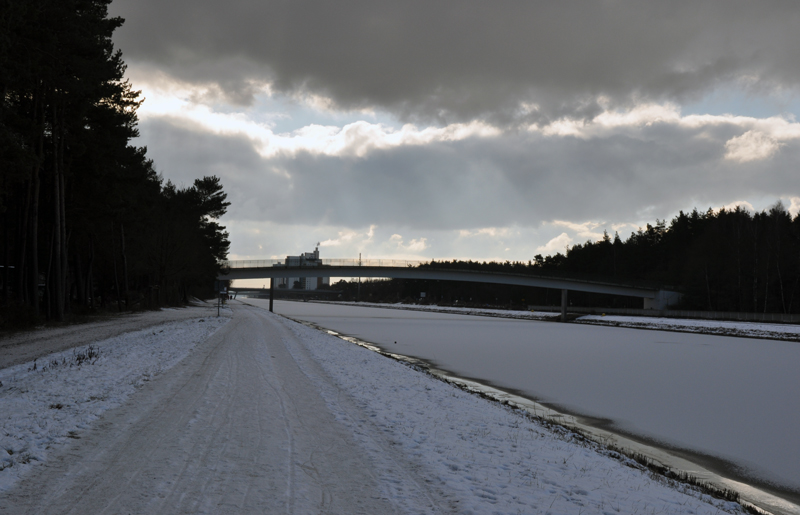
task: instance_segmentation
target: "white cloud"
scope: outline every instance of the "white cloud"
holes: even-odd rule
[[[791,117],[775,116],[764,118],[730,115],[695,115],[681,116],[679,106],[674,104],[649,104],[637,105],[627,111],[604,111],[590,120],[563,118],[544,126],[534,125],[529,126],[528,130],[550,137],[574,137],[586,140],[594,138],[605,138],[617,134],[639,139],[643,137],[643,129],[659,124],[682,129],[691,129],[697,132],[695,137],[701,139],[712,139],[707,131],[722,126],[737,127],[744,132],[728,139],[725,144],[725,159],[742,163],[751,161],[764,160],[773,157],[780,148],[790,141],[800,139],[800,124]]]
[[[789,197],[790,204],[788,208],[789,213],[793,216],[797,216],[800,212],[800,197]]]
[[[362,246],[372,242],[376,226],[374,225],[370,225],[368,230],[366,233],[350,230],[338,231],[338,237],[325,240],[319,243],[319,247],[338,247],[344,245],[350,245],[357,243]]]
[[[750,130],[739,136],[734,137],[727,141],[725,145],[726,151],[725,158],[729,160],[736,161],[741,163],[751,161],[767,159],[771,157],[779,150],[781,143],[769,135],[759,131],[754,130]]]
[[[720,208],[716,210],[718,212],[723,208],[729,211],[734,210],[738,207],[741,207],[751,212],[755,211],[754,206],[750,202],[742,200],[738,200],[726,204]]]
[[[545,245],[537,247],[537,252],[544,254],[553,254],[558,252],[565,253],[566,247],[574,240],[565,232],[552,239]]]
[[[339,237],[334,239],[330,239],[320,242],[320,247],[329,247],[340,246],[344,242],[351,240],[357,234],[353,232],[346,233],[344,232],[339,232]]]
[[[489,237],[493,238],[506,236],[510,234],[510,229],[506,228],[487,227],[474,230],[462,229],[464,230],[459,230],[459,236],[463,238],[485,237]]]
[[[636,230],[639,226],[639,225],[632,223],[620,223],[618,224],[612,224],[611,227],[614,231],[618,233],[621,229],[628,228],[630,228],[630,230]]]
[[[499,135],[500,131],[487,123],[479,121],[452,124],[441,127],[419,127],[408,123],[398,129],[362,120],[340,126],[322,125],[312,123],[290,133],[275,134],[270,123],[258,122],[253,119],[254,114],[246,112],[219,112],[211,104],[198,102],[209,95],[205,88],[187,89],[183,87],[145,83],[142,87],[146,101],[138,112],[141,119],[166,117],[199,127],[208,132],[224,135],[234,135],[241,134],[252,140],[261,156],[267,158],[283,153],[307,152],[333,156],[354,156],[361,157],[374,150],[403,146],[420,146],[438,142],[456,141],[474,137],[484,138]]]
[[[409,252],[421,252],[429,248],[429,244],[427,242],[427,238],[412,239],[409,243],[405,243],[402,236],[398,234],[393,234],[389,240],[391,244],[395,245],[397,250]]]
[[[585,138],[598,137],[623,128],[638,128],[652,125],[658,123],[681,123],[680,107],[671,103],[662,104],[646,103],[638,105],[627,111],[616,110],[612,111],[607,110],[602,112],[589,121],[571,118],[563,118],[541,127],[535,124],[530,126],[529,130],[539,132],[546,136],[571,136]]]
[[[427,243],[427,238],[422,238],[418,239],[412,239],[410,243],[404,248],[407,250],[417,252],[423,251],[429,247]]]
[[[604,224],[597,222],[587,222],[579,223],[557,220],[552,222],[552,225],[567,228],[576,233],[577,237],[583,239],[598,240],[603,237],[603,233],[595,230],[601,227]]]
[[[175,81],[161,74],[142,73],[143,81],[135,86],[141,88],[146,101],[138,112],[142,120],[165,117],[220,135],[243,135],[252,141],[259,154],[268,159],[280,155],[308,152],[315,155],[363,157],[374,151],[406,146],[423,146],[445,142],[454,142],[471,138],[483,139],[500,137],[505,132],[486,121],[476,120],[465,123],[451,123],[440,127],[406,124],[399,128],[362,120],[337,126],[310,123],[290,133],[275,133],[273,121],[286,115],[282,112],[243,110],[236,112],[220,111],[213,107],[218,86],[192,85]],[[652,138],[646,131],[655,125],[691,131],[697,139],[711,138],[708,131],[725,125],[743,131],[724,142],[724,159],[741,163],[768,159],[789,141],[800,140],[800,125],[790,117],[775,116],[761,119],[734,115],[680,115],[680,105],[669,102],[664,103],[642,102],[627,110],[605,109],[589,119],[570,117],[561,118],[544,125],[534,124],[528,127],[528,132],[552,138],[576,137],[585,140],[623,135],[630,138],[646,140]],[[307,93],[297,98],[306,106],[320,113],[332,112],[332,100]],[[269,85],[259,85],[259,94],[267,99],[272,93]],[[600,99],[599,104],[606,107],[607,103]],[[534,105],[527,105],[526,109],[535,109]]]

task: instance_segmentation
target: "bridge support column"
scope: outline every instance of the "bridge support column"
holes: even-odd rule
[[[568,293],[568,289],[562,289],[561,294],[561,322],[566,322],[567,314]]]
[[[270,278],[270,286],[269,307],[269,312],[273,312],[274,291],[274,278]]]

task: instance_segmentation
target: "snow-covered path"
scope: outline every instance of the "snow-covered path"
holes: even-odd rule
[[[714,499],[688,486],[675,484],[569,432],[548,427],[516,411],[461,390],[386,357],[254,307],[233,303],[233,318],[174,367],[148,382],[122,406],[108,411],[76,440],[48,451],[46,459],[0,497],[0,513],[554,513],[742,513],[739,504]]]
[[[58,453],[0,502],[6,513],[221,513],[226,512],[267,513],[393,513],[395,507],[382,497],[370,468],[349,434],[336,420],[314,387],[307,381],[287,347],[297,347],[296,337],[255,308],[237,307],[234,319],[169,373],[150,383],[130,404],[108,413],[101,423],[64,452]]]

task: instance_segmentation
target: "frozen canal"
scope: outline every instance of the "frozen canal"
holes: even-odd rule
[[[377,344],[390,351],[427,360],[436,367],[512,391],[564,411],[592,418],[593,423],[661,446],[690,453],[691,458],[730,477],[745,479],[794,499],[800,500],[800,347],[799,343],[669,332],[456,315],[425,312],[281,301],[275,303],[275,313],[306,321]],[[266,306],[267,302],[248,298],[249,303]]]

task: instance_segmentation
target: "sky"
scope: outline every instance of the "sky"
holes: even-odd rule
[[[800,7],[794,1],[620,1],[568,2],[437,0],[330,2],[243,0],[113,0],[109,14],[127,19],[114,38],[128,66],[126,75],[144,98],[136,144],[146,147],[162,177],[186,188],[201,176],[218,175],[232,204],[222,221],[231,235],[230,259],[272,259],[312,251],[319,242],[321,258],[458,259],[526,261],[617,232],[623,240],[640,227],[688,211],[737,206],[760,212],[780,201],[794,215],[800,210],[800,175],[796,171],[800,149]]]

